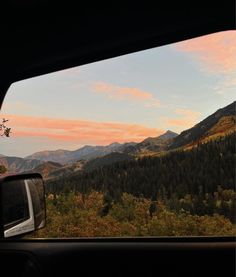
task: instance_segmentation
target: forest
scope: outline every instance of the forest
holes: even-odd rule
[[[56,238],[61,237],[117,237],[158,236],[236,236],[236,231],[235,227],[230,220],[219,214],[197,216],[199,215],[192,215],[188,212],[184,210],[177,212],[169,210],[160,199],[156,204],[157,208],[153,211],[153,202],[149,199],[137,197],[123,192],[120,202],[112,202],[108,213],[104,213],[107,203],[103,193],[95,191],[92,191],[86,195],[78,192],[63,193],[58,195],[49,194],[47,197],[47,223],[45,228],[33,233],[30,237]]]
[[[236,201],[235,184],[235,133],[232,134],[201,144],[189,150],[181,149],[165,153],[159,156],[148,156],[129,161],[125,161],[112,164],[108,166],[104,166],[90,172],[79,172],[68,177],[53,180],[46,183],[46,187],[47,195],[51,195],[51,198],[64,197],[72,193],[81,195],[84,199],[95,192],[102,196],[103,205],[98,213],[101,217],[110,216],[115,207],[122,207],[124,194],[135,199],[143,199],[150,202],[146,212],[151,218],[162,206],[167,211],[178,217],[183,215],[203,217],[208,216],[212,218],[216,216],[222,216],[231,223],[235,225],[235,205]]]

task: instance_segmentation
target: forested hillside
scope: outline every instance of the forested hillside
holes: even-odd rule
[[[174,149],[185,146],[189,145],[194,145],[199,142],[204,141],[208,138],[212,137],[223,136],[232,132],[232,131],[236,131],[236,100],[230,104],[218,110],[191,128],[183,131],[180,135],[174,138],[173,141],[169,147],[169,149]]]
[[[55,195],[49,194],[47,197],[47,226],[30,236],[37,237],[49,238],[53,237],[58,238],[67,237],[113,237],[117,236],[121,237],[136,236],[226,236],[233,236],[236,234],[234,225],[228,219],[221,215],[216,214],[212,216],[206,215],[201,216],[189,214],[183,210],[179,212],[172,211],[165,206],[162,201],[155,202],[145,198],[138,198],[126,193],[122,194],[121,202],[112,202],[107,213],[107,197],[102,193],[92,191],[86,194],[74,192]],[[154,203],[157,207],[154,211]]]
[[[116,202],[120,202],[124,192],[131,194],[137,197],[142,197],[152,199],[153,203],[153,210],[156,209],[156,201],[160,200],[171,209],[176,211],[185,210],[192,214],[201,215],[212,215],[215,213],[221,214],[228,218],[233,222],[235,219],[235,133],[201,144],[190,150],[181,150],[170,152],[165,155],[158,157],[145,157],[130,161],[119,162],[108,166],[105,166],[90,172],[80,172],[65,178],[61,178],[57,180],[49,181],[46,186],[48,193],[58,194],[62,192],[67,192],[74,191],[86,194],[93,190],[99,191],[104,193],[107,199],[107,214],[112,201]]]

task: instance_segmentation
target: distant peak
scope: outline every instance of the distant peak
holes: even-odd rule
[[[108,145],[109,146],[116,146],[121,144],[117,142],[116,142],[114,142]]]
[[[168,130],[163,134],[173,134],[178,135],[178,133],[176,133],[170,130]]]
[[[170,139],[175,137],[179,135],[178,134],[170,130],[167,130],[166,132],[158,137],[160,139]]]

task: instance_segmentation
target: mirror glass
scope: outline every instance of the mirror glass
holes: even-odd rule
[[[12,181],[4,183],[3,184],[2,188],[3,198],[3,217],[4,229],[6,230],[10,228],[18,223],[20,223],[30,218],[29,208],[28,203],[26,187],[24,181],[25,180],[15,180],[17,181]]]
[[[35,229],[39,229],[45,226],[45,201],[44,188],[42,180],[39,178],[34,178],[36,179],[31,179],[27,180],[28,185],[30,190],[33,208],[34,213],[34,217]]]
[[[44,187],[43,182],[41,178],[18,178],[20,179],[15,178],[7,180],[2,183],[2,210],[4,229],[4,237],[9,237],[21,235],[44,227],[45,223],[45,206]]]

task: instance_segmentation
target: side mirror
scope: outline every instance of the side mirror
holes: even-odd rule
[[[0,204],[0,216],[1,220],[0,222],[1,236],[5,238],[17,236],[25,234],[44,227],[46,222],[45,203],[45,198],[44,185],[43,180],[41,174],[22,174],[4,177],[5,178],[0,179],[0,193],[1,197]]]

